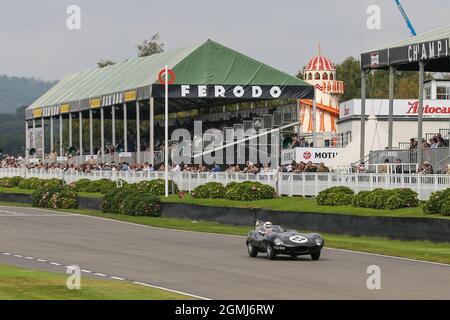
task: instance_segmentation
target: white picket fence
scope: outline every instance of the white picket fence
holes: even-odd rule
[[[170,174],[170,178],[176,182],[181,190],[190,192],[197,186],[210,182],[218,182],[225,185],[231,182],[255,181],[273,186],[280,195],[314,197],[322,190],[336,186],[346,186],[351,188],[356,192],[381,188],[387,189],[402,188],[410,188],[418,193],[420,200],[427,200],[432,192],[438,191],[450,188],[450,175],[432,175],[398,174],[352,173],[310,173],[294,174],[290,173],[264,174],[224,173],[202,173],[179,172]],[[59,178],[65,180],[68,184],[81,179],[99,180],[105,178],[113,180],[121,179],[129,183],[134,183],[147,180],[164,179],[164,172],[147,172],[125,171],[114,172],[110,171],[94,171],[87,173],[75,171],[23,169],[19,168],[5,168],[0,170],[0,177],[11,177],[18,176],[26,178],[36,177],[43,179]]]

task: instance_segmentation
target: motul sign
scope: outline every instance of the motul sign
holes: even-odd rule
[[[434,106],[426,104],[426,106],[424,103],[423,114],[426,115],[444,115],[442,114],[450,115],[450,106]],[[417,100],[416,102],[408,103],[409,107],[407,114],[416,116],[419,112],[419,103]]]

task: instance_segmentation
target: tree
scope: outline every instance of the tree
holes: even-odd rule
[[[304,80],[304,69],[306,68],[303,68],[299,70],[296,76],[298,78],[302,80]]]
[[[97,63],[98,68],[102,68],[112,65],[116,64],[117,63],[111,60],[102,60]]]
[[[159,33],[155,33],[150,40],[146,40],[140,45],[136,45],[137,48],[139,52],[137,57],[144,57],[159,53],[164,52],[164,44],[160,43],[159,41],[160,37]]]

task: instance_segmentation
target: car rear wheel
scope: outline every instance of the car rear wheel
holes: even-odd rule
[[[276,254],[271,244],[267,244],[267,248],[266,249],[267,255],[270,260],[275,260],[276,256]]]
[[[250,257],[256,257],[258,255],[258,251],[256,249],[251,243],[247,243],[248,252]]]
[[[317,251],[319,252],[312,253],[311,256],[312,260],[315,261],[319,260],[321,255],[321,251]]]

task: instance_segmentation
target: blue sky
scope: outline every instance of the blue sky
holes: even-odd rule
[[[239,1],[195,0],[189,1],[129,0],[125,1],[111,0],[13,0],[0,2],[0,74],[37,77],[48,80],[60,79],[66,74],[94,68],[100,59],[110,59],[118,61],[136,57],[135,45],[159,31],[167,49],[198,43],[209,38],[294,75],[317,51],[317,43],[321,42],[322,52],[337,64],[350,56],[359,56],[360,52],[385,43],[409,37],[409,32],[393,0],[317,0],[313,1],[293,0],[255,0]],[[417,31],[424,32],[447,24],[450,0],[401,0]],[[78,5],[82,12],[82,30],[70,31],[66,28],[66,8],[72,4]],[[381,30],[371,31],[366,28],[366,10],[369,5],[378,5],[381,10]]]

